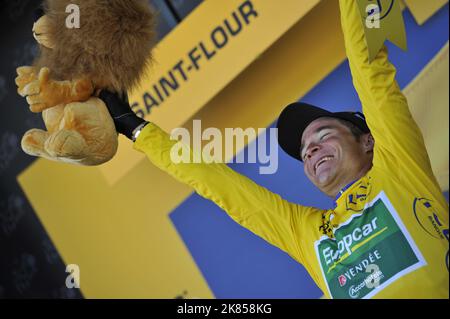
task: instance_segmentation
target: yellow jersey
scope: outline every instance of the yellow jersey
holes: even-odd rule
[[[382,49],[374,60],[369,64],[362,22],[355,0],[340,0],[342,26],[353,82],[362,103],[367,122],[375,141],[373,166],[367,174],[344,189],[336,200],[335,208],[324,210],[291,203],[221,163],[172,163],[170,155],[171,149],[177,142],[152,122],[144,128],[134,144],[135,149],[145,153],[154,164],[180,181],[193,187],[198,194],[215,202],[236,222],[285,252],[305,267],[327,298],[449,298],[449,262],[448,205],[433,174],[421,133],[410,113],[406,100],[395,79],[396,70],[388,61],[386,47]]]

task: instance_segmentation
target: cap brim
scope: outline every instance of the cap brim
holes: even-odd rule
[[[289,104],[280,115],[277,123],[278,135],[278,141],[281,148],[288,154],[297,160],[302,161],[300,152],[302,135],[309,124],[318,118],[327,117],[340,119],[348,121],[360,128],[362,132],[367,133],[370,131],[364,119],[360,117],[355,116],[356,112],[331,112],[316,106],[300,102]],[[362,117],[362,113],[358,114]]]
[[[289,105],[282,111],[277,122],[278,136],[278,141],[281,148],[289,155],[301,161],[300,149],[301,145],[301,139],[304,131],[311,122],[322,117],[334,117],[334,113],[330,112],[318,107],[305,103],[297,102]]]

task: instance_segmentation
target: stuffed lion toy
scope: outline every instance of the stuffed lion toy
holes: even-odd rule
[[[21,142],[22,149],[28,154],[53,160],[83,165],[99,165],[111,159],[116,153],[118,145],[118,136],[112,119],[105,104],[95,96],[104,88],[123,96],[139,81],[143,72],[152,60],[151,53],[155,40],[155,15],[146,0],[45,0],[44,5],[44,15],[33,25],[33,34],[40,46],[40,53],[32,65],[18,68],[16,82],[19,94],[26,98],[32,112],[41,112],[47,130],[32,129],[25,133]],[[74,4],[79,8],[80,28],[70,28],[66,25],[68,14],[66,8]]]

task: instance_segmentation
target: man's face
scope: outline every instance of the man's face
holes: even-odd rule
[[[302,140],[301,156],[304,162],[304,169],[305,173],[312,183],[318,187],[323,192],[330,196],[335,196],[339,190],[347,184],[363,176],[370,168],[372,164],[373,152],[373,140],[370,134],[363,135],[358,142],[348,126],[336,119],[323,117],[311,122],[303,133]]]

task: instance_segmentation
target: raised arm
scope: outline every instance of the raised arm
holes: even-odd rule
[[[383,161],[395,161],[400,158],[407,167],[418,167],[428,175],[432,174],[431,166],[421,133],[409,110],[406,98],[401,91],[395,78],[397,69],[389,62],[385,45],[373,61],[369,64],[367,45],[365,39],[363,26],[356,0],[340,0],[341,22],[345,41],[345,45],[354,84],[362,104],[364,114],[375,141],[374,166]]]
[[[143,152],[152,163],[178,180],[193,187],[198,194],[205,198],[211,200],[228,213],[231,218],[244,227],[286,252],[299,262],[303,262],[302,252],[299,243],[298,225],[302,224],[309,214],[320,213],[318,209],[296,205],[285,200],[244,176],[236,172],[223,163],[174,163],[170,155],[172,147],[179,141],[171,140],[169,135],[153,123],[148,123],[142,130],[135,142],[134,149]],[[139,121],[131,111],[128,106],[122,106],[122,111],[115,109],[115,105],[120,104],[113,96],[104,96],[103,91],[100,97],[107,103],[111,113],[116,113],[120,119],[124,119],[128,113],[134,122],[130,125],[116,124],[125,135],[132,137],[130,130],[126,131],[123,126],[132,127],[139,127]]]

